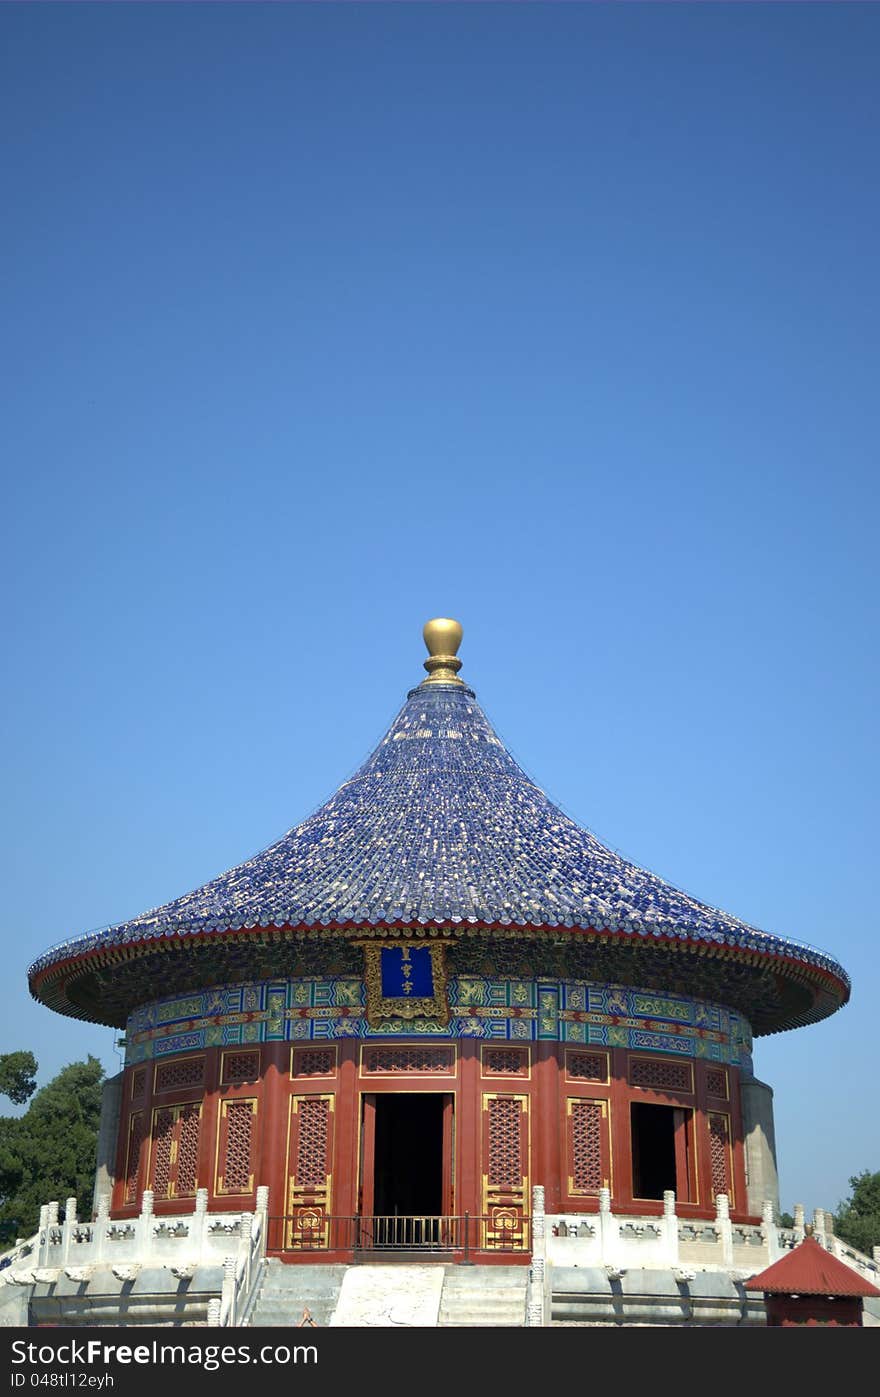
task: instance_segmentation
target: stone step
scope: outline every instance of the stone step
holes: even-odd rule
[[[289,1293],[300,1290],[309,1289],[314,1291],[338,1288],[342,1280],[342,1275],[334,1276],[309,1276],[300,1272],[290,1277],[280,1277],[273,1273],[268,1274],[261,1282],[261,1289],[278,1293]]]
[[[382,1264],[371,1266],[285,1264],[273,1259],[266,1264],[257,1299],[249,1319],[250,1326],[300,1327],[306,1308],[318,1328],[337,1324],[380,1323],[425,1324],[446,1327],[525,1327],[528,1269],[521,1267],[476,1267]]]
[[[524,1322],[526,1307],[458,1306],[447,1309],[441,1308],[438,1319],[440,1325],[467,1322],[494,1324],[499,1323],[520,1324]]]
[[[516,1327],[526,1327],[524,1319],[510,1320],[491,1320],[480,1318],[451,1320],[441,1318],[437,1327],[460,1328],[470,1327],[487,1328]]]
[[[326,1280],[339,1280],[347,1268],[345,1264],[316,1264],[312,1265],[299,1263],[291,1264],[282,1263],[273,1258],[265,1262],[263,1267],[265,1279],[272,1279],[284,1283],[289,1283],[293,1278],[309,1276]]]
[[[300,1295],[313,1295],[318,1296],[338,1293],[341,1283],[341,1277],[335,1281],[315,1280],[304,1279],[295,1282],[285,1283],[274,1280],[268,1281],[260,1287],[260,1294],[265,1297],[282,1298]]]
[[[254,1306],[264,1313],[271,1313],[280,1314],[296,1312],[301,1317],[303,1308],[307,1307],[313,1311],[320,1306],[335,1306],[338,1296],[333,1294],[310,1296],[298,1295],[286,1297],[268,1297],[258,1296]]]
[[[496,1291],[482,1291],[482,1289],[473,1289],[469,1292],[462,1289],[454,1289],[448,1286],[443,1288],[443,1301],[454,1301],[459,1304],[463,1301],[485,1301],[487,1305],[514,1305],[525,1302],[525,1284],[521,1288],[505,1287]]]
[[[265,1325],[271,1327],[300,1327],[306,1308],[317,1327],[328,1326],[336,1307],[343,1278],[347,1268],[343,1265],[287,1265],[272,1258],[266,1265],[258,1294],[249,1319],[250,1328]]]
[[[447,1281],[445,1288],[445,1294],[452,1296],[483,1296],[502,1299],[519,1297],[523,1297],[527,1290],[527,1283],[514,1285],[510,1284],[490,1286],[483,1286],[478,1283],[467,1285]]]
[[[438,1327],[525,1327],[528,1277],[528,1269],[519,1267],[492,1267],[466,1268],[450,1267],[447,1272],[438,1319]]]
[[[438,1264],[357,1264],[347,1269],[332,1323],[335,1327],[391,1326],[420,1327],[436,1327],[446,1269]]]
[[[526,1302],[525,1294],[519,1294],[505,1297],[473,1295],[459,1296],[452,1296],[444,1295],[442,1299],[441,1310],[460,1309],[466,1307],[472,1307],[480,1310],[511,1311],[518,1309],[524,1309]]]
[[[305,1305],[271,1307],[267,1308],[257,1303],[250,1316],[250,1327],[301,1327],[306,1308],[316,1327],[328,1327],[335,1309],[335,1300],[331,1302],[318,1301]]]
[[[455,1265],[447,1267],[446,1274],[447,1285],[454,1287],[473,1288],[481,1291],[507,1288],[524,1289],[528,1279],[528,1267],[467,1267]]]
[[[443,1292],[442,1303],[445,1308],[471,1306],[489,1307],[502,1309],[509,1308],[524,1307],[526,1303],[526,1296],[525,1291],[512,1293],[494,1292],[487,1293],[473,1292]]]

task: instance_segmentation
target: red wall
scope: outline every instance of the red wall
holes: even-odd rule
[[[631,1105],[637,1102],[673,1108],[676,1135],[678,1181],[676,1210],[680,1217],[713,1218],[715,1193],[726,1187],[735,1221],[756,1221],[747,1215],[738,1071],[732,1067],[623,1049],[465,1040],[428,1043],[396,1040],[265,1044],[203,1050],[129,1067],[125,1074],[113,1216],[126,1217],[138,1212],[143,1189],[156,1186],[155,1214],[183,1213],[193,1206],[195,1188],[208,1188],[210,1211],[252,1209],[257,1184],[269,1185],[271,1216],[289,1210],[288,1179],[300,1167],[306,1184],[297,1198],[340,1217],[360,1212],[362,1097],[389,1091],[441,1092],[453,1097],[454,1131],[449,1131],[449,1212],[477,1216],[493,1205],[530,1208],[529,1187],[542,1182],[547,1212],[590,1212],[598,1209],[598,1187],[607,1181],[616,1213],[661,1214],[663,1202],[633,1197]],[[493,1163],[496,1150],[520,1152],[522,1186],[518,1191]],[[326,1136],[328,1180],[324,1181],[319,1156]]]

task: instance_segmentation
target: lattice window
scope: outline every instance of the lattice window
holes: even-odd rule
[[[605,1083],[608,1079],[608,1057],[605,1053],[571,1052],[566,1055],[566,1068],[569,1078],[598,1083]]]
[[[180,1107],[179,1149],[177,1165],[176,1196],[193,1196],[196,1191],[198,1168],[198,1150],[200,1126],[200,1106],[197,1102]]]
[[[723,1099],[727,1099],[728,1094],[727,1083],[727,1072],[723,1069],[709,1069],[706,1074],[706,1088],[709,1095]]]
[[[251,1099],[224,1100],[221,1109],[220,1156],[219,1162],[218,1191],[222,1193],[248,1193],[253,1189],[252,1154],[256,1108],[256,1101]]]
[[[224,1084],[233,1085],[258,1081],[260,1074],[260,1054],[258,1050],[243,1052],[228,1052],[223,1054],[222,1069],[222,1079]]]
[[[155,1087],[156,1092],[202,1085],[204,1080],[205,1062],[204,1056],[167,1061],[157,1065]]]
[[[713,1196],[723,1192],[731,1198],[730,1155],[730,1134],[728,1117],[720,1113],[708,1113],[710,1166]]]
[[[300,1077],[333,1075],[336,1071],[336,1047],[322,1048],[295,1050],[293,1056],[293,1076]]]
[[[428,1073],[441,1073],[449,1076],[454,1070],[454,1049],[429,1044],[395,1047],[386,1046],[366,1048],[363,1058],[363,1072],[371,1074]]]
[[[571,1132],[571,1192],[597,1192],[603,1185],[602,1140],[605,1108],[603,1102],[587,1100],[574,1100],[570,1106]]]
[[[321,1188],[326,1184],[330,1102],[326,1098],[300,1098],[298,1103],[299,1123],[296,1164],[296,1181],[301,1188]]]
[[[133,1072],[131,1080],[131,1100],[132,1104],[138,1104],[142,1103],[145,1095],[146,1081],[146,1068],[140,1068]]]
[[[198,1174],[198,1153],[201,1111],[201,1102],[174,1106],[160,1107],[153,1112],[152,1188],[157,1199],[168,1199],[178,1196],[191,1196],[195,1194]]]
[[[488,1184],[493,1187],[515,1188],[521,1185],[523,1173],[522,1148],[522,1102],[514,1098],[496,1097],[489,1100],[488,1145]]]
[[[691,1068],[689,1063],[659,1058],[633,1058],[630,1062],[629,1073],[630,1083],[635,1086],[646,1088],[689,1093],[693,1091]]]
[[[290,1104],[290,1126],[287,1171],[288,1178],[286,1216],[283,1246],[291,1250],[325,1248],[330,1245],[330,1229],[327,1221],[331,1208],[332,1135],[334,1099],[332,1095],[293,1095]]]
[[[127,1149],[124,1198],[126,1204],[137,1202],[138,1182],[142,1147],[144,1135],[144,1117],[143,1112],[138,1112],[131,1115],[129,1122],[129,1132]]]
[[[515,1048],[484,1048],[482,1056],[483,1075],[527,1076],[528,1072],[528,1054],[526,1050]]]
[[[154,1113],[154,1156],[152,1186],[156,1197],[164,1199],[170,1196],[172,1154],[175,1141],[176,1111],[172,1108],[162,1108]]]

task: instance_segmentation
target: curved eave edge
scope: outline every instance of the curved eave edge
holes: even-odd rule
[[[452,939],[480,935],[586,938],[600,943],[649,941],[651,945],[713,959],[728,960],[781,974],[787,979],[810,983],[834,997],[833,1009],[817,1003],[815,1013],[786,1017],[770,1032],[782,1031],[822,1019],[849,1001],[851,981],[841,966],[823,952],[773,937],[750,938],[745,944],[731,936],[691,934],[641,925],[639,929],[556,926],[517,922],[477,923],[454,918],[426,923],[330,923],[315,925],[255,924],[247,927],[171,932],[116,944],[98,944],[80,952],[63,947],[40,958],[28,970],[30,992],[35,999],[57,1012],[92,1022],[103,1022],[68,999],[67,985],[91,970],[103,969],[160,953],[182,951],[219,941],[233,944],[260,939],[266,945],[295,938],[306,939],[330,933],[363,937],[395,936],[408,932],[430,937],[445,935]]]

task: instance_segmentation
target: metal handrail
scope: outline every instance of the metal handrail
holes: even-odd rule
[[[271,1216],[268,1221],[267,1250],[271,1252],[294,1253],[337,1251],[354,1253],[411,1254],[461,1254],[465,1262],[472,1252],[528,1253],[530,1249],[531,1218],[512,1213],[481,1215],[436,1215],[432,1214],[402,1215],[328,1215],[316,1213]]]

